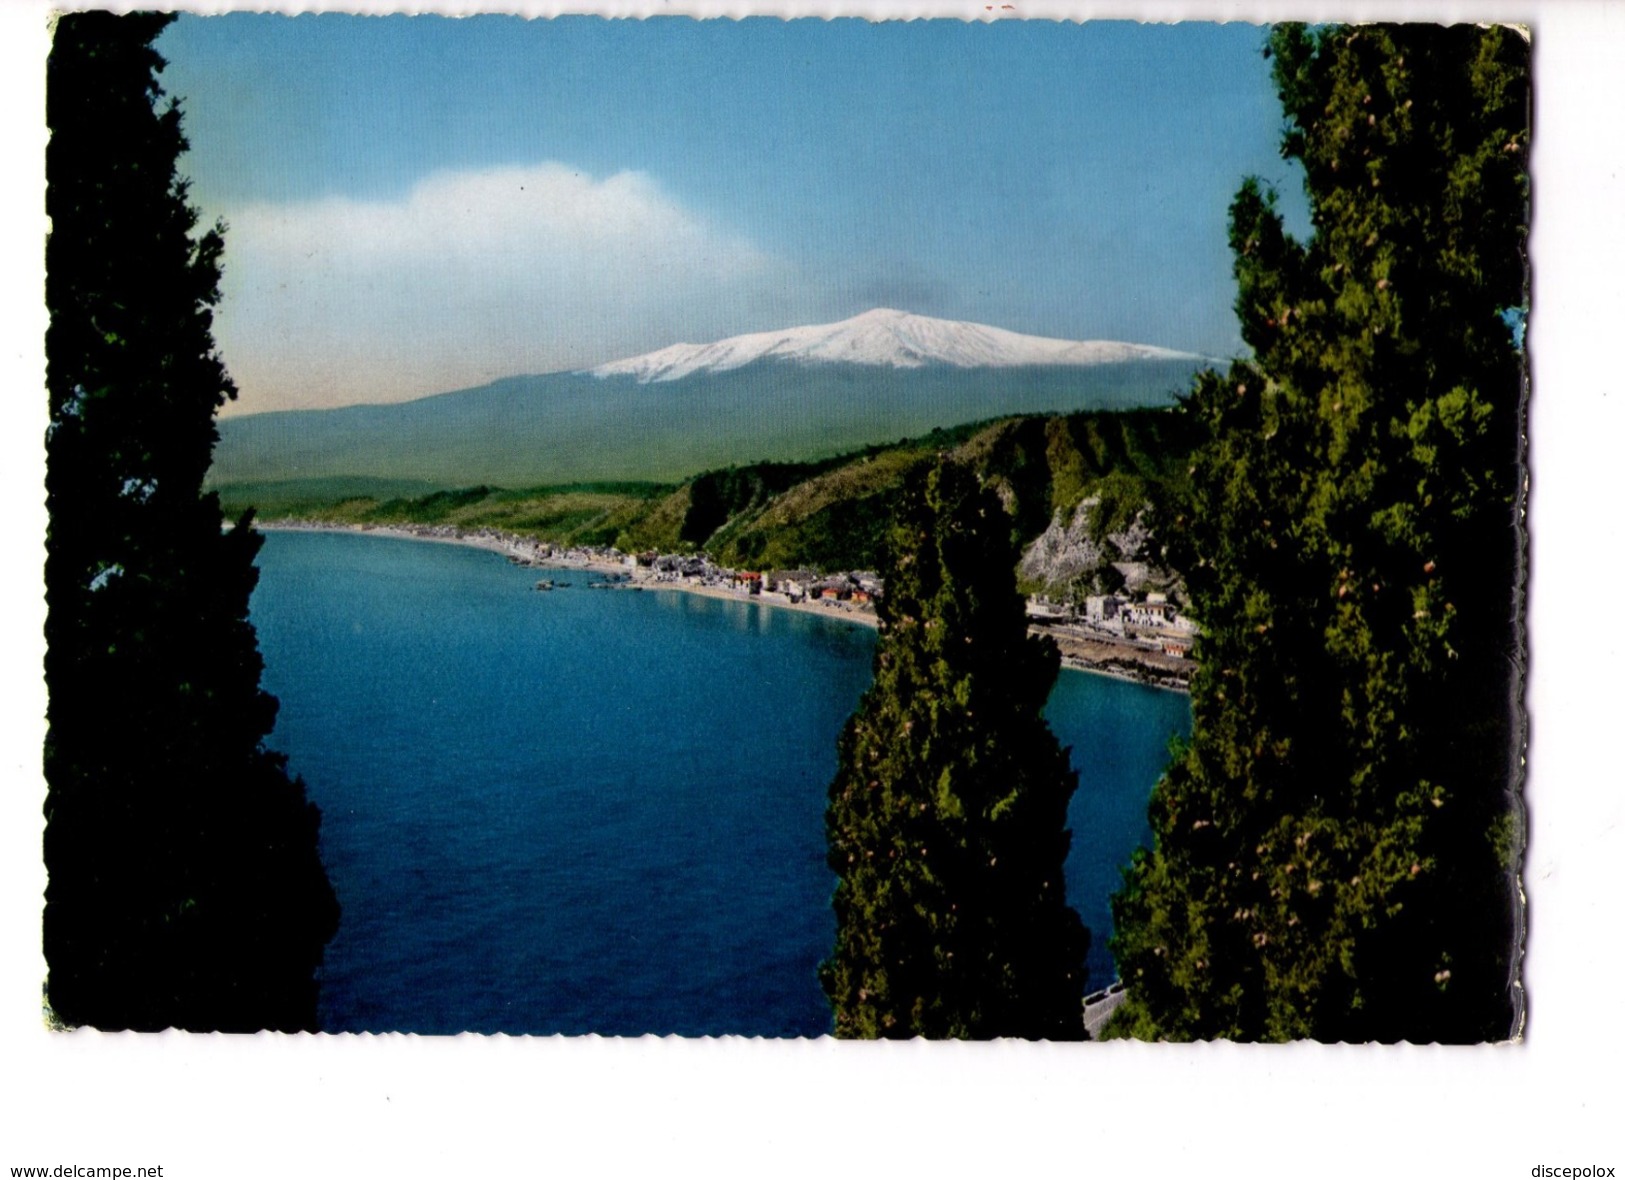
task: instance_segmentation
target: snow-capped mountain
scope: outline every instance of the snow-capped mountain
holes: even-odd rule
[[[937,365],[968,369],[1031,366],[1088,366],[1137,361],[1201,361],[1200,357],[1163,348],[1115,341],[1074,341],[1027,335],[978,323],[944,320],[880,307],[841,322],[742,335],[703,345],[679,343],[647,354],[612,362],[588,370],[595,377],[632,376],[640,383],[672,381],[698,373],[724,373],[766,358],[807,364],[844,363],[904,369]]]
[[[838,323],[735,337],[708,345],[678,345],[590,370],[509,377],[484,386],[390,405],[246,415],[221,421],[213,471],[219,483],[352,478],[420,481],[447,488],[484,483],[510,487],[613,479],[676,482],[703,471],[751,461],[799,462],[1002,416],[1168,407],[1208,362],[1202,357],[1134,344],[1057,340],[881,309]]]

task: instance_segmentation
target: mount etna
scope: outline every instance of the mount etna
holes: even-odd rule
[[[816,459],[932,430],[1009,414],[1170,406],[1208,358],[1144,345],[1035,337],[984,325],[876,309],[845,321],[739,336],[704,345],[681,344],[583,371],[506,378],[481,387],[401,403],[246,415],[222,420],[210,482],[218,487],[315,481],[455,487],[484,483],[513,487],[601,480],[673,480],[707,468],[758,461]]]

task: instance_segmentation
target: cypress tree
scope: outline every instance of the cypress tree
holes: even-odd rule
[[[1314,225],[1306,243],[1285,234],[1271,191],[1248,181],[1230,209],[1239,316],[1253,358],[1199,380],[1187,406],[1206,434],[1193,462],[1179,558],[1202,629],[1192,690],[1193,737],[1152,795],[1153,850],[1139,854],[1115,903],[1115,954],[1130,995],[1110,1032],[1147,1037],[1471,1042],[1507,1036],[1516,1027],[1519,678],[1521,348],[1505,317],[1525,303],[1528,44],[1506,29],[1420,27],[1284,28],[1269,40],[1286,120],[1282,154],[1303,164]]]
[[[1080,1038],[1088,932],[1065,900],[1063,866],[1070,842],[1065,813],[1077,779],[1041,712],[1060,667],[1054,643],[1029,637],[1013,574],[1016,555],[1009,519],[995,496],[961,465],[942,461],[911,474],[889,533],[873,683],[842,734],[827,815],[830,867],[837,873],[835,950],[820,971],[839,1037]]]
[[[165,101],[156,77],[164,63],[151,44],[170,17],[80,12],[60,18],[48,64],[48,328],[47,555],[49,727],[44,759],[47,788],[45,943],[48,1003],[61,1021],[104,1028],[234,1030],[313,1028],[316,966],[337,922],[337,905],[317,855],[318,813],[264,743],[277,703],[259,688],[261,661],[247,611],[259,539],[246,516],[224,532],[218,498],[201,490],[215,440],[214,413],[235,390],[215,351],[211,330],[223,245],[220,226],[200,233],[175,163],[186,147],[178,106]]]

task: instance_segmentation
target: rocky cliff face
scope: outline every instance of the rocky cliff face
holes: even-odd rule
[[[1068,520],[1058,511],[1047,529],[1025,550],[1018,568],[1021,580],[1036,591],[1058,601],[1076,600],[1082,597],[1122,589],[1132,594],[1147,590],[1178,591],[1180,578],[1176,572],[1155,563],[1155,546],[1141,510],[1123,531],[1110,533],[1097,541],[1090,524],[1101,503],[1097,497],[1083,499]]]

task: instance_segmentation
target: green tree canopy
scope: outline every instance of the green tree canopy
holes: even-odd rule
[[[1179,558],[1201,626],[1191,741],[1152,796],[1153,850],[1138,857],[1117,900],[1115,953],[1129,994],[1112,1032],[1170,1038],[1473,1041],[1506,1036],[1516,1024],[1519,689],[1521,357],[1503,315],[1525,303],[1529,46],[1511,30],[1429,26],[1283,27],[1269,41],[1287,122],[1282,154],[1303,164],[1312,209],[1313,235],[1302,243],[1285,234],[1271,193],[1249,181],[1230,209],[1239,316],[1254,358],[1200,379],[1188,405],[1207,435],[1194,461]]]
[[[828,806],[829,862],[836,875],[837,942],[821,973],[839,1037],[1081,1038],[1088,933],[1065,899],[1066,812],[1077,778],[1041,713],[1060,666],[1054,643],[1029,637],[1013,571],[1016,556],[1009,519],[996,498],[962,465],[941,461],[911,474],[890,532],[873,683],[840,738],[840,763]]]
[[[337,906],[315,850],[319,815],[262,740],[273,724],[277,702],[259,688],[261,662],[247,610],[259,540],[245,517],[224,533],[217,499],[200,491],[215,439],[214,412],[235,391],[214,349],[211,330],[223,242],[218,228],[199,234],[175,162],[186,146],[178,107],[163,101],[153,40],[170,17],[84,13],[60,18],[48,66],[48,328],[47,551],[49,731],[45,750],[48,882],[44,922],[49,1001],[59,1019],[106,1028],[297,1029],[315,1025],[315,968],[337,922]]]

